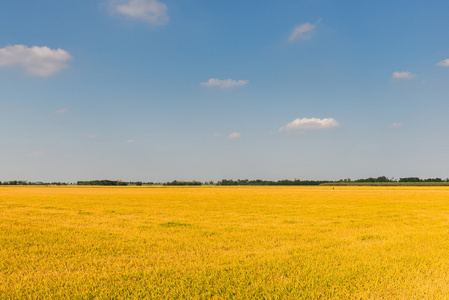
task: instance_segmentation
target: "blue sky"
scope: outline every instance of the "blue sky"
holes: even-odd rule
[[[319,179],[362,178],[371,176],[406,177],[449,177],[449,36],[449,1],[343,1],[321,0],[294,1],[104,0],[58,0],[36,1],[24,0],[1,3],[0,9],[0,180],[65,181],[111,179],[155,181],[182,180],[219,180],[224,178],[277,179]]]

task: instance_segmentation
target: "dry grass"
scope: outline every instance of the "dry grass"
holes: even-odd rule
[[[186,188],[138,187],[0,187],[0,299],[120,299],[124,298],[175,299],[436,299],[447,299],[449,294],[449,187],[190,187]]]

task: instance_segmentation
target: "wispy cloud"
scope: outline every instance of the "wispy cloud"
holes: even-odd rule
[[[134,143],[134,140],[132,139],[130,139],[125,142],[127,143]]]
[[[288,39],[289,41],[302,40],[310,39],[312,37],[316,30],[315,31],[316,26],[315,24],[309,23],[308,22],[299,25],[294,28],[291,34]]]
[[[249,81],[247,80],[238,80],[228,79],[222,80],[214,78],[212,78],[207,81],[208,82],[201,82],[201,85],[204,86],[214,87],[227,88],[231,88],[237,86],[243,86],[249,83]]]
[[[88,138],[91,139],[95,139],[97,136],[93,134],[91,136],[90,134]]]
[[[445,59],[441,61],[436,64],[438,66],[445,67],[449,67],[449,59]]]
[[[9,45],[0,49],[0,67],[13,67],[15,66],[24,69],[27,74],[40,77],[49,77],[68,67],[68,63],[73,57],[66,51],[62,49],[51,49],[47,47],[37,47],[39,46],[28,47],[24,45]]]
[[[221,135],[218,133],[213,134],[214,137],[219,137]]]
[[[27,156],[30,157],[39,157],[43,155],[43,152],[41,151],[33,151],[35,152],[28,153]]]
[[[115,13],[118,13],[132,19],[142,21],[158,26],[164,25],[169,22],[169,18],[167,14],[167,5],[163,3],[156,0],[131,0],[126,2],[120,1],[124,4],[117,4],[116,1],[113,5],[113,9]]]
[[[279,131],[289,131],[304,130],[325,129],[337,127],[339,126],[339,124],[335,119],[331,118],[325,118],[321,119],[317,118],[298,118],[293,121],[289,123],[285,126],[280,128]]]
[[[395,123],[393,123],[389,126],[395,128],[399,127],[403,127],[405,125],[403,123],[399,122]]]
[[[54,112],[57,114],[64,114],[68,112],[69,110],[66,108],[61,109]]]
[[[409,80],[414,78],[418,75],[412,73],[408,71],[404,71],[400,72],[401,71],[394,71],[392,75],[392,79],[402,79]]]
[[[241,134],[237,132],[232,132],[234,133],[229,134],[228,138],[231,139],[236,139],[241,137]]]

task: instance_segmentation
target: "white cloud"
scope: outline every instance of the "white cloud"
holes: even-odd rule
[[[404,124],[399,122],[397,123],[393,123],[392,122],[391,127],[403,127],[404,125]]]
[[[316,118],[298,118],[293,121],[289,123],[285,126],[280,128],[279,131],[287,131],[302,130],[321,129],[325,129],[330,128],[337,127],[340,125],[339,124],[335,119],[331,118],[326,118],[322,119]]]
[[[293,41],[299,39],[303,40],[310,39],[315,32],[316,25],[306,22],[308,23],[305,23],[301,24],[294,28],[288,40]]]
[[[27,156],[30,157],[39,157],[43,155],[43,152],[41,151],[33,151],[35,152],[28,153]]]
[[[125,142],[127,143],[133,143],[135,141],[131,139],[130,139]]]
[[[408,71],[398,72],[400,71],[394,71],[392,75],[392,79],[404,79],[409,80],[414,78],[418,75],[412,73]]]
[[[68,112],[69,110],[67,108],[63,108],[65,109],[61,109],[54,112],[57,114],[63,114]]]
[[[66,51],[62,49],[58,49],[54,50],[47,47],[37,47],[39,46],[28,47],[24,45],[9,45],[0,49],[0,67],[4,67],[17,66],[23,68],[27,74],[42,77],[49,77],[68,67],[68,63],[73,57]]]
[[[237,132],[235,132],[231,133],[228,137],[229,139],[233,139],[240,138],[241,136],[241,134]]]
[[[449,59],[445,59],[441,61],[436,64],[437,66],[448,67],[449,67]]]
[[[138,20],[150,23],[150,24],[159,26],[168,23],[169,19],[167,12],[167,5],[163,3],[156,0],[130,0],[123,4],[118,4],[114,5],[114,11],[127,17]]]
[[[214,78],[212,78],[207,81],[208,82],[201,82],[201,85],[206,86],[217,86],[223,88],[231,88],[237,86],[243,86],[249,83],[249,81],[247,80],[238,80],[228,79],[222,80]]]

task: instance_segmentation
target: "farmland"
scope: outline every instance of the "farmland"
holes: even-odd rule
[[[185,299],[338,299],[445,299],[449,294],[449,187],[370,187],[366,186],[240,187],[109,187],[69,186],[65,187],[17,186],[1,186],[0,191],[0,299],[112,299],[116,298]]]

